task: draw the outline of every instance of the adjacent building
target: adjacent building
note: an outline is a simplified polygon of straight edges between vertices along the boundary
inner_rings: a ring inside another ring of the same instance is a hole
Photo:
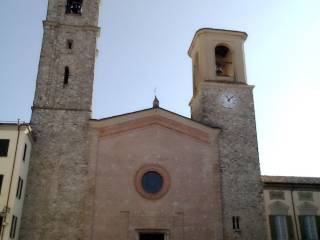
[[[320,236],[320,178],[296,177],[288,177],[262,176],[262,180],[264,184],[264,196],[265,206],[269,230],[268,232],[270,240],[318,240]]]
[[[10,123],[0,123],[0,228],[0,240],[18,239],[23,205],[30,158],[30,154],[32,146],[31,128],[28,124]]]

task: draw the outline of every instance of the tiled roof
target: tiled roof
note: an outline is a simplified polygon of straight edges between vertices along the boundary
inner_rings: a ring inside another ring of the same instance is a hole
[[[262,182],[266,183],[277,184],[316,184],[320,184],[320,178],[312,177],[304,177],[286,176],[261,176]]]

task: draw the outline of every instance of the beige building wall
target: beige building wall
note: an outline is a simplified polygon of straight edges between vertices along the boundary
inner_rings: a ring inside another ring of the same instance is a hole
[[[3,175],[2,189],[0,196],[0,209],[2,221],[0,240],[18,239],[24,198],[29,164],[30,154],[32,145],[31,134],[30,136],[31,130],[28,125],[6,124],[0,124],[0,139],[9,139],[9,145],[7,156],[0,157],[0,175]],[[15,234],[10,236],[11,229],[14,230],[12,224],[14,216],[16,217],[16,221]],[[20,185],[21,190],[18,190],[18,185]],[[25,153],[25,145],[26,146],[26,152]],[[20,179],[20,184],[19,183],[19,177]],[[23,183],[21,183],[22,179]]]
[[[272,221],[270,216],[286,216],[287,219],[292,219],[288,221],[289,240],[312,239],[304,236],[302,228],[301,216],[314,216],[316,231],[319,238],[311,238],[314,239],[320,239],[320,196],[320,178],[288,177],[277,177],[263,176],[262,179],[264,183],[264,197],[266,213],[268,225],[268,236],[270,240],[276,239],[271,229]]]

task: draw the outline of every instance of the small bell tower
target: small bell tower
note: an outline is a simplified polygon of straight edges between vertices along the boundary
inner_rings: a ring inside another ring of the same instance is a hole
[[[254,104],[252,91],[254,87],[247,84],[244,53],[244,43],[248,35],[244,32],[213,29],[201,29],[196,33],[189,50],[189,55],[192,59],[193,71],[193,96],[190,103],[192,119],[210,126],[220,128],[221,132],[219,136],[219,151],[221,179],[221,193],[223,220],[223,239],[239,239],[243,240],[254,239],[265,240],[267,235],[265,221],[264,204],[262,194],[262,188],[255,120]]]
[[[201,29],[196,33],[188,53],[192,59],[193,67],[193,72],[194,98],[197,94],[200,83],[207,82],[215,82],[241,84],[246,84],[245,60],[244,55],[244,43],[247,37],[247,34],[243,32],[212,29]]]

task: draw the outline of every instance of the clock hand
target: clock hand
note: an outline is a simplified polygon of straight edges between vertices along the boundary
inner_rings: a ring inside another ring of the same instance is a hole
[[[235,97],[233,96],[229,97],[227,97],[227,101],[229,102]]]

